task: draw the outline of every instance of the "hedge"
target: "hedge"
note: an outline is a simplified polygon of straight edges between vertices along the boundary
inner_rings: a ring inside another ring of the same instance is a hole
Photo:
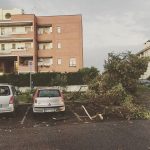
[[[81,72],[69,73],[58,73],[54,72],[56,73],[40,73],[32,74],[32,79],[34,86],[56,86],[61,85],[59,86],[72,85],[76,85],[85,84],[83,79],[84,77],[84,76]],[[11,84],[16,86],[21,87],[29,86],[30,84],[30,75],[29,73],[27,74],[9,74],[1,76],[0,77],[0,83],[6,83]]]

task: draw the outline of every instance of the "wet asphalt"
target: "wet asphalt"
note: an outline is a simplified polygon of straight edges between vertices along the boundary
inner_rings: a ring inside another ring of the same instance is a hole
[[[11,150],[150,150],[150,120],[135,120],[129,121],[121,120],[116,121],[110,120],[112,121],[107,121],[91,122],[88,120],[81,122],[77,119],[73,113],[68,109],[65,114],[58,113],[48,114],[42,114],[34,116],[31,105],[21,105],[17,110],[15,118],[10,115],[0,115],[0,149]],[[29,111],[23,123],[21,125],[24,115],[27,110],[29,107]]]

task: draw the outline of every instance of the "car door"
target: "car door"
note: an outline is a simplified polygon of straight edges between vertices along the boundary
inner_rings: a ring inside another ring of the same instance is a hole
[[[12,95],[11,96],[11,92],[9,86],[7,86],[3,85],[5,86],[0,86],[0,108],[7,108],[9,106],[9,102]]]

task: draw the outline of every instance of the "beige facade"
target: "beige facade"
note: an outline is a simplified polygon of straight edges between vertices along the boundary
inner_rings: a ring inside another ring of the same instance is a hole
[[[30,70],[35,73],[38,72],[75,72],[83,67],[83,50],[82,19],[81,15],[51,16],[36,16],[33,14],[24,14],[22,10],[17,10],[16,8],[16,14],[14,14],[15,11],[11,12],[10,10],[6,11],[0,9],[0,74],[6,73],[10,73],[14,72],[19,73],[26,73],[30,71]]]
[[[150,57],[150,40],[149,40],[145,43],[144,47],[145,48],[136,54],[140,57]],[[146,79],[150,77],[150,61],[148,64],[147,70],[142,76],[141,74],[141,79]]]

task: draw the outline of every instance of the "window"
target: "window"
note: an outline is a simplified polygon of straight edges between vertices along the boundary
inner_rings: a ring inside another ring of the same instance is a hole
[[[54,48],[53,47],[53,43],[51,41],[50,45],[50,49]]]
[[[31,32],[31,27],[30,26],[26,26],[25,29],[25,31],[26,33]]]
[[[41,50],[46,50],[54,48],[53,47],[53,43],[52,42],[50,43],[40,43],[39,46],[40,51]]]
[[[38,34],[40,34],[38,35],[43,34],[43,29],[42,28],[38,28]]]
[[[51,58],[39,58],[38,61],[38,66],[43,66],[47,67],[53,64],[53,59]]]
[[[5,28],[2,27],[1,30],[1,35],[4,35],[5,33]]]
[[[76,58],[70,58],[69,66],[72,67],[76,67]]]
[[[61,33],[61,27],[59,25],[57,28],[57,33]]]
[[[53,64],[53,59],[51,58],[45,58],[43,59],[44,65],[45,66],[49,66]]]
[[[46,44],[43,44],[43,48],[45,51],[46,47]]]
[[[16,31],[16,27],[12,27],[12,32],[15,33]]]
[[[47,34],[52,32],[52,27],[39,27],[38,30],[38,34]]]
[[[60,57],[57,61],[57,64],[60,65],[62,64],[62,59]]]
[[[61,47],[61,43],[58,43],[57,48],[60,49]]]
[[[31,43],[25,43],[25,48],[27,49],[31,49]]]
[[[39,44],[38,48],[39,46],[39,50],[42,50],[43,48],[43,44]]]
[[[16,44],[14,42],[12,45],[12,49],[16,49]]]
[[[50,33],[52,33],[52,27],[50,27]]]
[[[33,57],[20,57],[19,60],[19,64],[22,66],[28,66],[30,61],[31,63],[33,61]]]
[[[61,96],[59,90],[54,90],[56,89],[52,90],[54,89],[42,89],[44,90],[39,90],[38,93],[38,97],[60,97]]]
[[[10,95],[10,90],[8,86],[0,86],[0,96],[6,96]]]
[[[1,50],[5,50],[5,44],[1,44]]]
[[[48,34],[50,31],[50,27],[45,27],[44,29],[43,27],[43,32],[44,34]]]

